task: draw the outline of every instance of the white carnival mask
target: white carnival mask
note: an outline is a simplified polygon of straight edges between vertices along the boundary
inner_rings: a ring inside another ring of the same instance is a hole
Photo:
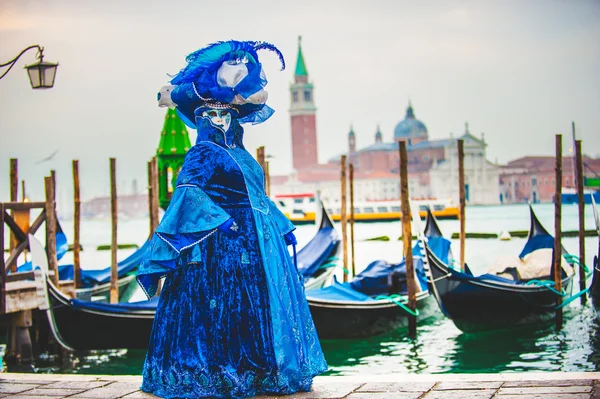
[[[162,86],[158,94],[158,103],[159,107],[167,107],[173,109],[176,107],[176,104],[172,101],[171,97],[171,93],[175,88],[177,86],[171,85]]]
[[[210,109],[202,112],[202,118],[207,118],[213,126],[214,126],[225,132],[229,129],[231,122],[231,115],[228,110],[216,109]]]

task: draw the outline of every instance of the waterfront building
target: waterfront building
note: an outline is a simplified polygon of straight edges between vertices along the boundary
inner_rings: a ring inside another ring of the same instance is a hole
[[[134,219],[148,216],[148,195],[145,193],[137,193],[121,195],[117,196],[117,207],[120,218]],[[109,219],[111,216],[111,200],[110,196],[98,196],[86,201],[83,201],[81,205],[81,215],[83,219]]]
[[[426,125],[416,118],[413,106],[409,102],[404,119],[396,125],[392,140],[386,141],[378,125],[373,144],[361,149],[356,148],[357,133],[351,125],[347,140],[348,150],[332,158],[325,164],[319,164],[318,159],[314,86],[310,81],[301,45],[299,40],[294,82],[290,85],[292,153],[294,171],[288,176],[271,176],[271,194],[307,193],[320,191],[322,198],[331,202],[338,201],[340,196],[340,160],[343,154],[355,167],[354,193],[357,201],[398,199],[400,195],[398,141],[407,141],[409,190],[413,198],[432,198],[449,199],[458,204],[458,182],[457,139],[465,140],[465,176],[467,192],[467,202],[471,204],[495,204],[500,202],[499,181],[500,168],[485,158],[486,144],[482,135],[480,139],[471,134],[466,124],[464,134],[457,138],[430,140]]]
[[[555,191],[555,166],[556,160],[554,156],[525,156],[509,162],[502,169],[500,177],[500,194],[502,203],[528,203],[553,202]],[[562,188],[571,190],[575,189],[574,161],[572,156],[562,158]],[[600,176],[600,158],[592,158],[584,155],[583,159],[584,167],[583,171],[587,181]]]

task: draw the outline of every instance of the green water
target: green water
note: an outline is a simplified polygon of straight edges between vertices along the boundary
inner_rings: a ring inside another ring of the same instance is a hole
[[[358,340],[323,340],[322,346],[330,368],[329,374],[334,375],[409,373],[480,373],[570,371],[600,371],[600,325],[595,311],[589,304],[583,307],[576,300],[565,309],[563,328],[558,332],[552,323],[479,334],[464,334],[440,314],[419,322],[417,339],[410,339],[403,328],[380,336]],[[78,353],[60,358],[53,356],[42,356],[32,367],[10,367],[8,371],[52,373],[109,374],[140,374],[146,351],[113,350]],[[499,232],[505,230],[526,230],[529,222],[527,207],[523,205],[467,208],[467,232]],[[359,270],[373,260],[373,254],[377,254],[377,259],[399,261],[401,257],[401,242],[363,241],[367,238],[384,235],[397,238],[402,228],[398,222],[357,225],[356,263]],[[510,241],[488,240],[468,240],[465,252],[466,260],[475,274],[483,273],[498,254],[518,254],[525,243],[525,239],[514,239]],[[93,248],[104,239],[104,231],[110,232],[109,222],[92,221],[82,225],[82,234],[89,239],[83,248]],[[131,237],[128,242],[142,243],[147,233],[147,220],[120,223],[120,237]],[[553,231],[553,205],[537,205],[535,209],[541,221],[549,231]],[[577,206],[563,208],[563,230],[577,229]],[[587,237],[586,242],[586,258],[589,264],[598,247],[597,237]],[[298,226],[297,235],[300,243],[307,242],[314,233],[314,226]],[[108,263],[107,254],[84,251],[84,255],[101,266]],[[458,230],[458,221],[442,221],[440,225],[446,236]],[[576,238],[565,238],[562,243],[569,252],[578,254],[578,242]],[[594,228],[591,207],[586,207],[586,228]],[[62,226],[69,232],[69,225],[66,221]],[[456,258],[458,245],[453,245]],[[140,291],[136,299],[144,298]]]
[[[590,306],[582,307],[578,305],[569,308],[565,314],[565,325],[557,332],[553,324],[477,334],[462,334],[449,320],[439,317],[434,317],[420,323],[418,327],[418,338],[410,339],[403,328],[380,336],[358,340],[323,340],[322,345],[330,370],[328,375],[352,375],[360,373],[379,374],[402,373],[489,373],[512,372],[579,371],[600,371],[600,327],[596,321],[595,312]],[[83,351],[63,358],[45,356],[38,360],[33,367],[9,367],[8,371],[50,373],[107,374],[140,374],[145,354],[144,350]]]

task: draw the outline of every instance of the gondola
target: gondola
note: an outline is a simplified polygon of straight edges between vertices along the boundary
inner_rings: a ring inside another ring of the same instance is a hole
[[[109,266],[103,269],[95,270],[81,269],[81,287],[76,290],[76,295],[79,299],[91,301],[100,301],[109,302],[111,267]],[[129,301],[137,289],[137,283],[135,277],[135,273],[149,245],[149,239],[142,246],[124,260],[118,263],[118,273],[119,301],[124,302]],[[56,220],[56,252],[57,260],[60,261],[68,250],[68,245],[67,238],[57,218]],[[74,280],[74,265],[70,264],[58,265],[59,280]],[[17,267],[17,272],[28,272],[32,270],[32,262],[27,262]]]
[[[405,305],[406,299],[406,267],[404,259],[400,264],[390,264],[384,261],[375,261],[370,264],[349,283],[336,282],[330,286],[321,289],[306,292],[307,299],[320,339],[336,339],[363,338],[381,334],[406,325],[408,321],[409,311]],[[418,245],[413,248],[413,262],[417,276],[417,284],[422,289],[416,294],[418,319],[423,319],[436,313],[436,307],[427,290],[427,281],[420,249]],[[438,241],[437,252],[441,258],[446,259],[450,256],[450,242],[442,236],[438,226],[431,220],[428,214],[424,235],[430,239]]]
[[[81,269],[81,276],[82,287],[76,290],[76,295],[78,299],[88,301],[109,302],[111,267],[109,266],[104,269],[92,270]],[[117,264],[119,295],[119,302],[128,302],[137,290],[138,285],[135,276],[136,271],[140,264],[150,244],[148,239],[141,247],[137,248],[134,252],[125,259]],[[59,280],[72,280],[74,277],[74,269],[73,265],[59,265]]]
[[[597,318],[600,318],[600,217],[598,213],[597,206],[594,198],[591,199],[592,205],[595,225],[599,240],[598,245],[598,251],[597,255],[593,258],[593,273],[592,282],[590,288],[590,296],[593,304],[597,311]]]
[[[47,285],[48,307],[47,313],[53,335],[58,342],[67,349],[76,350],[107,349],[123,348],[136,349],[146,349],[156,308],[158,304],[158,298],[139,302],[110,304],[71,299],[57,289],[49,279]],[[331,274],[332,268],[320,268],[321,264],[337,254],[340,240],[327,213],[323,211],[323,220],[319,230],[315,236],[298,254],[297,258],[299,270],[306,276],[305,283],[315,286],[326,281],[324,277]],[[307,275],[312,271],[313,275]]]
[[[76,290],[76,296],[80,299],[90,301],[108,302],[109,298],[110,286],[111,266],[97,270],[81,269],[81,278],[82,286]],[[124,302],[129,301],[137,289],[137,283],[135,277],[135,273],[149,245],[149,240],[124,260],[118,263],[118,271],[119,301]],[[74,280],[74,267],[71,263],[66,265],[59,265],[59,280]],[[31,271],[31,262],[28,262],[18,267],[19,272]]]
[[[557,296],[547,282],[554,281],[552,262],[547,263],[548,276],[531,280],[513,279],[492,274],[474,276],[465,264],[465,271],[458,271],[437,256],[428,242],[424,246],[428,268],[429,289],[435,297],[442,312],[461,330],[468,333],[489,330],[509,328],[519,325],[542,321],[554,317]],[[538,250],[551,250],[554,245],[554,239],[541,224],[530,206],[531,223],[528,239],[519,257],[522,259]],[[567,294],[571,289],[573,274],[567,276],[563,270],[562,287]],[[562,255],[567,253],[563,248]]]
[[[593,260],[594,267],[592,281],[590,288],[590,296],[593,303],[596,309],[600,311],[600,267],[599,260],[598,256],[594,256],[594,262]]]
[[[303,275],[305,290],[310,290],[320,288],[327,284],[331,278],[334,270],[336,255],[338,254],[341,241],[340,236],[335,228],[332,219],[321,202],[321,221],[316,235],[302,248],[298,251],[297,258],[297,265],[299,272]]]

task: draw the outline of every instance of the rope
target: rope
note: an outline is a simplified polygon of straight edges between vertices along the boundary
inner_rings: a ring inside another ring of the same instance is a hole
[[[569,254],[567,254],[563,257],[568,261],[566,262],[574,263],[583,268],[585,273],[586,273],[586,278],[591,276],[593,273],[589,268],[588,266],[582,263],[581,262],[579,257],[575,255]]]
[[[405,302],[402,302],[403,298],[399,295],[397,294],[393,294],[388,296],[386,295],[381,295],[376,297],[375,300],[381,300],[383,299],[388,300],[392,302],[404,310],[411,315],[415,317],[416,317],[420,314],[419,313],[418,309],[413,310],[406,306]]]
[[[585,294],[589,292],[589,288],[585,288],[587,289],[582,290],[568,298],[563,301],[562,302],[561,304],[555,307],[555,309],[559,309],[562,308],[578,298]]]
[[[319,269],[326,269],[331,267],[335,267],[338,266],[338,263],[334,262],[326,262],[328,263],[324,263],[319,266]]]

